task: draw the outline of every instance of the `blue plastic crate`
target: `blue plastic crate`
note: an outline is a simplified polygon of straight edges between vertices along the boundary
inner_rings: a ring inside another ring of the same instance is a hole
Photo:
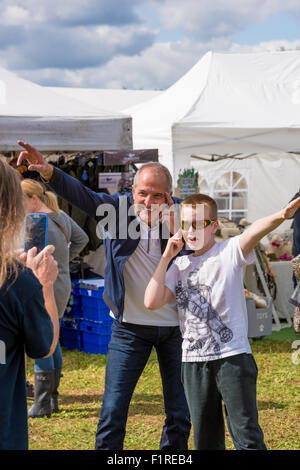
[[[101,335],[111,335],[111,330],[114,319],[110,317],[108,320],[106,320],[98,322],[87,320],[82,320],[80,324],[80,327],[81,331],[90,332]]]
[[[87,320],[96,321],[102,321],[107,320],[111,317],[109,314],[110,310],[102,299],[94,297],[82,296],[81,303],[82,318]]]
[[[102,299],[104,290],[104,279],[96,279],[94,280],[91,279],[87,280],[81,280],[80,284],[79,285],[79,291],[80,295],[89,297],[93,297],[97,298]]]
[[[79,292],[80,284],[82,280],[80,279],[72,279],[71,281],[72,293],[75,295],[79,295]]]
[[[106,324],[102,324],[95,322],[82,320],[80,327],[82,333],[82,337],[83,351],[87,353],[96,354],[108,354],[108,346],[111,336],[111,326],[112,322]]]
[[[61,321],[61,331],[62,343],[65,348],[71,350],[77,350],[82,351],[83,346],[82,341],[82,332],[80,328],[80,320],[72,318],[63,318]]]
[[[78,318],[78,319],[82,317],[82,313],[81,296],[72,294],[71,295],[65,310],[64,315],[66,317]]]

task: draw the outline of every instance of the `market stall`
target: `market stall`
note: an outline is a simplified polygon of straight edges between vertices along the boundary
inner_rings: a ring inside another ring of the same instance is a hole
[[[222,53],[208,52],[182,78],[160,95],[145,103],[126,109],[133,119],[133,141],[136,148],[155,141],[159,150],[159,158],[173,173],[175,188],[184,170],[193,168],[198,175],[198,190],[211,196],[217,200],[220,215],[238,224],[241,219],[246,218],[251,222],[285,206],[299,189],[300,157],[300,51],[295,51],[244,53]],[[281,231],[290,229],[291,222],[287,221],[280,227]],[[280,288],[277,300],[285,294]]]
[[[300,88],[299,84],[300,64],[300,51],[286,51],[284,52],[232,53],[208,52],[181,78],[164,92],[150,100],[124,110],[133,118],[133,136],[134,148],[159,148],[159,160],[167,166],[173,175],[175,187],[180,171],[192,167],[199,172],[200,190],[213,196],[216,191],[230,193],[228,199],[222,201],[224,216],[241,218],[246,217],[251,221],[273,212],[275,208],[283,207],[299,189],[300,153]],[[286,222],[282,229],[290,228]]]
[[[17,144],[18,140],[30,142],[42,151],[78,151],[114,149],[132,149],[132,139],[131,118],[118,112],[106,111],[84,103],[75,99],[59,95],[46,88],[23,79],[0,67],[0,152],[15,151],[21,150]]]
[[[112,111],[105,111],[76,99],[60,95],[50,90],[18,77],[12,73],[0,68],[0,157],[6,159],[11,166],[15,167],[23,178],[39,178],[38,174],[28,171],[26,161],[17,167],[18,154],[21,150],[16,141],[22,140],[31,144],[41,151],[48,161],[65,172],[71,175],[92,190],[110,193],[117,191],[122,192],[129,190],[138,164],[148,161],[158,161],[157,150],[132,151],[131,117]],[[81,296],[76,295],[80,280],[83,284],[86,278],[95,278],[99,284],[103,283],[101,267],[106,263],[101,257],[95,270],[93,265],[87,263],[87,257],[95,258],[103,243],[96,232],[96,220],[59,197],[59,206],[77,222],[89,236],[89,242],[80,255],[70,266],[70,271],[73,282],[73,291],[62,322],[62,337],[70,347],[80,347],[77,338],[83,336],[88,338],[87,352],[106,353],[111,324],[106,306],[98,313],[98,302],[91,302],[90,294],[94,289],[81,287]],[[97,288],[97,297],[101,299],[103,289]],[[101,315],[104,311],[106,326]],[[89,346],[92,337],[94,346]],[[105,344],[100,344],[105,337]]]

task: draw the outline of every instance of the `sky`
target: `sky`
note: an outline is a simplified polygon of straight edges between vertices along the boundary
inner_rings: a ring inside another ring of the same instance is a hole
[[[294,0],[83,0],[0,0],[0,66],[16,73],[20,76],[42,85],[94,88],[119,88],[153,90],[164,90],[173,84],[210,50],[219,52],[228,51],[236,52],[289,50],[300,49],[300,0]]]

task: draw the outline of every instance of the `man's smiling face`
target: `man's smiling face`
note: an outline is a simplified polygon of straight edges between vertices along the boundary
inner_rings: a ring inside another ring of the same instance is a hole
[[[166,193],[168,185],[167,179],[164,173],[158,171],[152,167],[144,169],[139,175],[136,186],[132,186],[132,192],[136,211],[143,222],[150,226],[154,225],[159,220],[161,213],[161,206],[166,203]]]

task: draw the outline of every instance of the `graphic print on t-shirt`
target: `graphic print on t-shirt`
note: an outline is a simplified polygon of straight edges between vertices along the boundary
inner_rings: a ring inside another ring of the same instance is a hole
[[[176,287],[176,298],[179,308],[185,312],[185,321],[183,335],[184,348],[188,351],[193,351],[198,350],[202,356],[215,356],[220,354],[220,343],[226,343],[232,340],[233,336],[232,330],[225,325],[220,318],[217,311],[212,308],[211,301],[211,287],[204,284],[199,283],[198,276],[198,271],[192,271],[187,278],[187,285],[183,288],[181,280]]]

